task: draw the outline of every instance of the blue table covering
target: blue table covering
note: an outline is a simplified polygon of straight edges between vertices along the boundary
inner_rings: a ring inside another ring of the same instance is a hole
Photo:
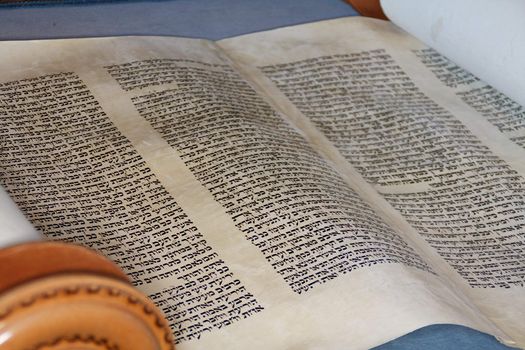
[[[16,6],[8,5],[0,6],[0,39],[25,39],[133,35],[170,35],[197,38],[220,39],[285,26],[333,18],[356,15],[356,11],[340,0],[187,0],[165,1],[90,1],[60,1],[58,5],[45,5],[46,1],[35,1],[30,5]]]

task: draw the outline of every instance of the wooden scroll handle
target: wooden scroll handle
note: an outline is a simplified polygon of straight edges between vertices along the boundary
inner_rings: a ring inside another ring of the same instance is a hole
[[[167,322],[161,313],[150,300],[131,286],[125,274],[112,262],[89,249],[69,244],[50,242],[39,242],[14,246],[0,250],[0,349],[7,350],[174,350],[172,334]]]
[[[387,20],[387,18],[384,13],[382,9],[380,4],[380,0],[346,0],[353,8],[363,16],[370,17]]]

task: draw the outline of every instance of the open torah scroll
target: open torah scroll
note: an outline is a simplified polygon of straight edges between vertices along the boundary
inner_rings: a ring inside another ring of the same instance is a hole
[[[163,310],[172,327],[179,349],[367,349],[428,324],[458,323],[492,334],[509,345],[525,346],[525,161],[525,112],[519,104],[388,22],[354,17],[309,24],[215,42],[167,37],[132,37],[0,43],[0,125],[0,183],[29,220],[48,239],[78,243],[99,250],[123,268],[137,286]]]

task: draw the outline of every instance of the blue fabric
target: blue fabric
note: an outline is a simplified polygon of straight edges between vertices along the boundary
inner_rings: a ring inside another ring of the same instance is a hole
[[[0,3],[0,8],[17,8],[40,7],[61,6],[68,5],[82,5],[93,4],[100,3],[98,4],[107,3],[116,3],[143,2],[143,0],[80,0],[27,0],[20,2],[12,2],[12,1]],[[156,1],[170,1],[168,0],[153,0]]]
[[[420,329],[380,346],[373,348],[373,350],[509,350],[513,349],[500,343],[493,337],[481,332],[466,327],[455,325],[446,325],[440,324],[425,327]]]
[[[174,1],[121,1],[106,3],[86,3],[82,1],[80,5],[25,6],[0,8],[0,39],[29,39],[129,35],[169,35],[199,38],[218,39],[285,26],[333,18],[356,15],[352,8],[340,0],[185,0]]]
[[[68,0],[49,5],[47,1],[35,1],[29,4],[0,6],[0,40],[81,37],[127,35],[168,35],[214,39],[218,39],[285,26],[347,16],[357,15],[355,11],[341,0],[187,0],[165,1],[138,1]],[[450,325],[433,325],[416,331],[374,349],[376,350],[506,350],[511,349],[498,343],[495,338],[465,327]]]

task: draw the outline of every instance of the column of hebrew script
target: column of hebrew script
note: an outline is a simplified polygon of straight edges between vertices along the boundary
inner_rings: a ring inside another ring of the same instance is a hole
[[[512,153],[489,139],[498,131],[488,123],[475,127],[475,112],[462,102],[474,104],[472,95],[464,94],[464,102],[443,89],[438,79],[423,80],[429,76],[428,69],[419,63],[414,50],[425,48],[422,44],[387,23],[363,19],[358,21],[340,20],[299,29],[291,28],[285,34],[272,32],[223,41],[219,43],[234,59],[259,76],[258,83],[268,89],[273,86],[281,92],[280,103],[289,103],[288,110],[296,111],[295,120],[309,128],[312,140],[322,139],[327,149],[333,149],[334,161],[341,155],[386,201],[390,215],[402,214],[402,219],[412,227],[417,235],[414,239],[422,238],[421,247],[428,247],[450,269],[446,274],[465,292],[479,301],[478,306],[500,325],[505,324],[516,340],[523,341],[523,309],[515,310],[508,301],[522,305],[525,280],[525,207],[523,167],[518,163],[520,148],[513,146]],[[492,104],[509,110],[506,117],[492,117],[502,132],[520,130],[519,108],[496,102]],[[258,50],[255,43],[264,42],[263,50]],[[488,109],[478,101],[476,109]],[[474,78],[464,75],[460,79],[467,81]],[[486,300],[496,300],[490,305],[484,305]],[[505,138],[500,133],[498,140]]]
[[[384,50],[374,50],[342,55],[327,56],[260,68],[318,127],[336,146],[351,164],[390,201],[427,240],[473,287],[500,287],[523,286],[525,279],[525,261],[522,257],[525,247],[525,238],[519,234],[525,223],[523,195],[520,190],[525,183],[522,177],[497,157],[458,120],[422,93]],[[405,189],[400,193],[395,190],[401,187]],[[327,90],[333,92],[328,96],[324,95]]]
[[[432,49],[422,49],[414,51],[421,60],[436,76],[440,80],[447,86],[453,89],[456,94],[466,103],[472,107],[513,141],[525,149],[525,108],[519,104],[458,66]]]
[[[74,73],[59,73],[0,83],[0,136],[2,140],[2,151],[0,155],[0,182],[32,223],[50,239],[83,244],[99,251],[123,268],[136,286],[144,287],[166,279],[177,279],[174,285],[150,293],[150,297],[164,312],[171,324],[177,343],[198,338],[203,334],[248,317],[262,309],[253,296],[231,272],[175,201],[166,191],[130,143],[111,122],[83,82]]]

